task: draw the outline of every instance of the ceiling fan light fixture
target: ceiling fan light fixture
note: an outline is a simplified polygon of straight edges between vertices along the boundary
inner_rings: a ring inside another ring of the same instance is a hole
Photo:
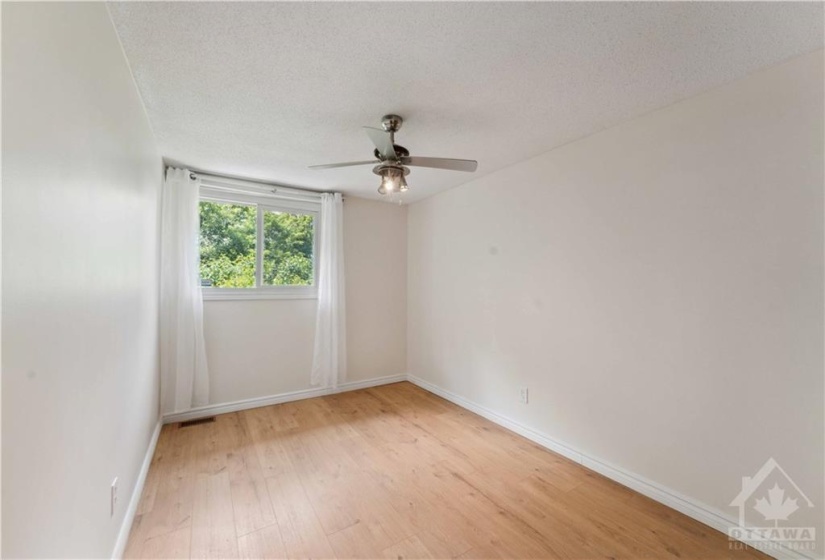
[[[382,195],[394,192],[406,192],[408,189],[407,184],[404,176],[409,173],[408,169],[402,166],[390,165],[384,165],[376,168],[375,173],[381,177],[381,182],[377,192]]]

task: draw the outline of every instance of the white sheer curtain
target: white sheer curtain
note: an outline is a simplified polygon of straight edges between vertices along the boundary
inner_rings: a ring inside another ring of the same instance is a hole
[[[203,308],[199,277],[199,180],[186,169],[176,169],[169,167],[167,171],[162,193],[161,230],[160,338],[161,368],[161,406],[164,413],[184,411],[193,407],[207,404],[209,391],[207,366],[203,332]]]
[[[320,248],[317,261],[319,269],[317,317],[311,380],[313,385],[336,388],[339,382],[346,378],[346,343],[344,257],[343,244],[343,199],[340,193],[322,195],[320,223]]]

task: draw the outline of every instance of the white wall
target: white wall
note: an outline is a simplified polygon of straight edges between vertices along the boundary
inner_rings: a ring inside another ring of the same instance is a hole
[[[2,557],[109,557],[158,417],[158,205],[162,166],[148,122],[104,3],[2,3],[3,143],[2,446]],[[109,511],[110,483],[118,476],[120,502],[113,518]]]
[[[348,380],[355,381],[404,373],[406,368],[406,231],[406,207],[347,196],[344,203],[344,222],[346,277]],[[206,347],[210,374],[210,401],[215,404],[268,396],[310,388],[309,380],[314,340],[316,300],[280,300],[204,301]]]
[[[823,527],[823,440],[823,55],[821,50],[562,147],[409,207],[409,373],[518,421],[594,457],[608,461],[730,515],[737,511],[727,506],[740,489],[741,477],[752,475],[772,455],[816,504],[816,512],[796,512],[792,521]],[[530,404],[519,405],[517,386],[530,386]]]
[[[354,381],[389,375],[406,373],[407,355],[407,206],[347,197],[344,204],[346,280],[348,379]]]

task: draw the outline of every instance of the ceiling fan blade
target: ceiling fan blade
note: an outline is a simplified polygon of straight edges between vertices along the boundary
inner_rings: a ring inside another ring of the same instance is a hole
[[[383,158],[390,160],[397,160],[398,158],[391,140],[391,135],[386,131],[370,127],[363,127],[365,131],[376,147]]]
[[[446,158],[420,157],[402,157],[400,161],[404,165],[443,169],[470,172],[476,171],[477,167],[477,161],[473,160],[453,159]]]
[[[349,162],[317,165],[309,166],[309,169],[327,169],[344,167],[373,164],[373,165],[381,163],[375,160],[371,160],[369,161]]]

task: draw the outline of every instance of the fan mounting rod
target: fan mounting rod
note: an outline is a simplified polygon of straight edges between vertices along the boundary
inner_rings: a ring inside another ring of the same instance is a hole
[[[397,132],[401,127],[403,122],[403,118],[397,115],[393,114],[389,114],[382,117],[382,127],[386,132],[393,133]]]

